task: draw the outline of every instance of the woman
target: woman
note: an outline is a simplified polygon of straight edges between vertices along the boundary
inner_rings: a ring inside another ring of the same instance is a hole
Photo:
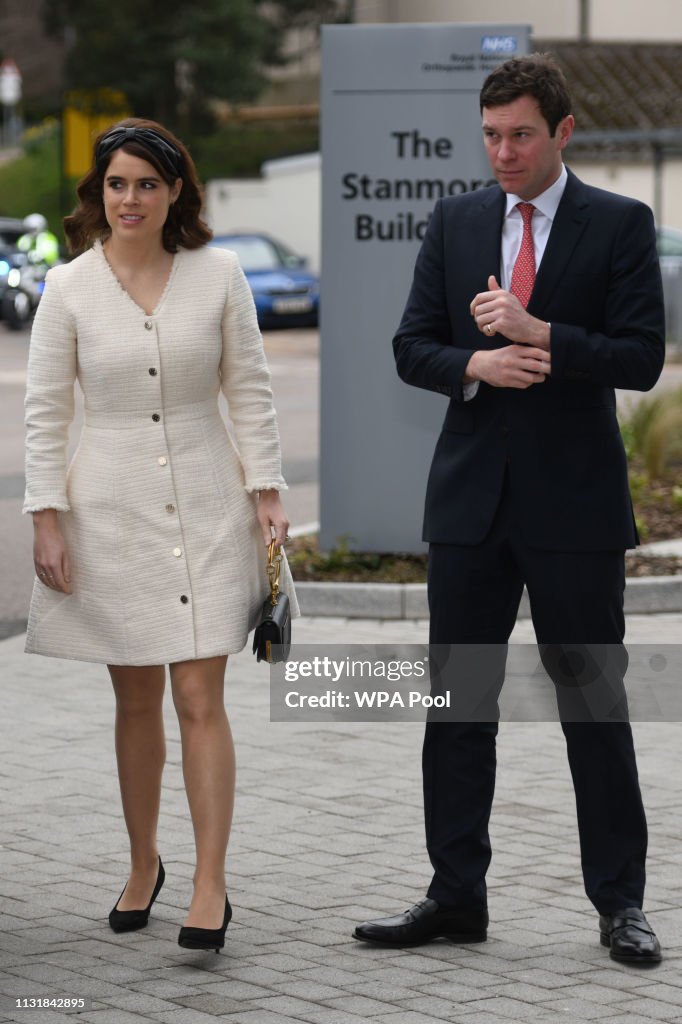
[[[165,877],[155,838],[165,751],[162,708],[167,663],[181,732],[184,777],[196,843],[195,891],[178,942],[190,948],[221,948],[231,911],[225,888],[225,859],[232,814],[235,770],[233,744],[222,698],[227,656],[242,649],[268,591],[265,550],[273,535],[282,544],[289,526],[278,493],[286,486],[281,476],[279,439],[269,377],[251,295],[235,254],[205,245],[212,235],[200,217],[201,200],[194,166],[187,150],[169,131],[153,121],[127,118],[98,138],[92,168],[78,186],[79,207],[64,221],[68,240],[78,259],[50,271],[32,333],[26,403],[27,444],[25,512],[33,513],[35,579],[26,644],[27,652],[108,664],[116,699],[115,743],[124,816],[130,839],[132,871],[109,920],[115,932],[143,928]],[[67,474],[65,456],[75,377],[85,393],[85,419],[79,446]],[[216,403],[221,388],[227,398],[237,445],[228,436]],[[283,587],[297,612],[291,579],[285,562]]]

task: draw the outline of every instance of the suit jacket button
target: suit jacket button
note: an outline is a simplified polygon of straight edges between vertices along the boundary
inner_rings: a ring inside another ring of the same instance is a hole
[[[167,458],[163,456],[162,456],[157,459],[159,465],[163,467],[167,465]]]
[[[186,604],[187,604],[189,600],[188,596],[183,594],[180,598],[181,603]]]
[[[153,323],[150,319],[145,322],[145,328],[150,331],[153,327]]]
[[[173,549],[173,555],[178,558],[181,557],[182,553],[182,549],[179,547],[177,547]]]
[[[152,420],[155,422],[159,422],[161,417],[160,416],[158,413],[154,413],[152,416]]]
[[[175,511],[175,506],[170,503],[165,506],[167,512],[170,513],[174,513]]]
[[[157,374],[157,369],[153,367],[151,367],[148,371],[151,376],[156,376]]]

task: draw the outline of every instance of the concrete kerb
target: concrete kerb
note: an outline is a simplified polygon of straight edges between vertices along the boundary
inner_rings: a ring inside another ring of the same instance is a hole
[[[428,604],[425,584],[298,582],[295,587],[302,615],[313,617],[337,617],[361,619],[423,619],[428,617]],[[628,579],[625,594],[625,614],[649,614],[669,612],[682,612],[682,575],[676,576],[648,576]],[[530,617],[528,596],[524,590],[518,617],[525,620]]]
[[[296,591],[302,615],[310,617],[338,617],[358,619],[412,620],[425,619],[429,616],[426,584],[310,582],[297,582]],[[625,614],[682,613],[682,575],[635,577],[627,579],[625,595]],[[639,549],[643,552],[666,554],[682,554],[682,540],[645,545]],[[292,538],[318,532],[320,523],[312,522],[289,530]],[[530,618],[530,609],[527,592],[524,590],[518,616],[521,620]]]
[[[302,615],[313,618],[335,617],[353,619],[406,620],[420,620],[429,618],[426,584],[315,582],[296,582],[296,592]],[[628,579],[625,594],[625,614],[682,613],[682,575],[676,576],[653,576]],[[0,639],[26,631],[26,621],[0,623]],[[528,595],[524,590],[518,616],[521,620],[530,618]]]

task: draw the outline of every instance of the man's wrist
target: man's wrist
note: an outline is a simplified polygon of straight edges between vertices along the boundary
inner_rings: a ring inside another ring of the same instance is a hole
[[[535,342],[536,346],[550,352],[551,342],[551,324],[548,322],[537,320],[537,337]]]
[[[462,380],[462,384],[469,384],[477,382],[481,380],[480,372],[480,358],[482,354],[481,351],[475,351],[472,355],[467,364]]]

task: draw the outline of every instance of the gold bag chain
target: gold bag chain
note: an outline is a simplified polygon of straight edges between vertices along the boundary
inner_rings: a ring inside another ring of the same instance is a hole
[[[271,594],[271,602],[273,606],[277,605],[279,596],[281,567],[282,559],[282,548],[277,544],[274,538],[270,543],[268,549],[268,559],[267,572]]]

